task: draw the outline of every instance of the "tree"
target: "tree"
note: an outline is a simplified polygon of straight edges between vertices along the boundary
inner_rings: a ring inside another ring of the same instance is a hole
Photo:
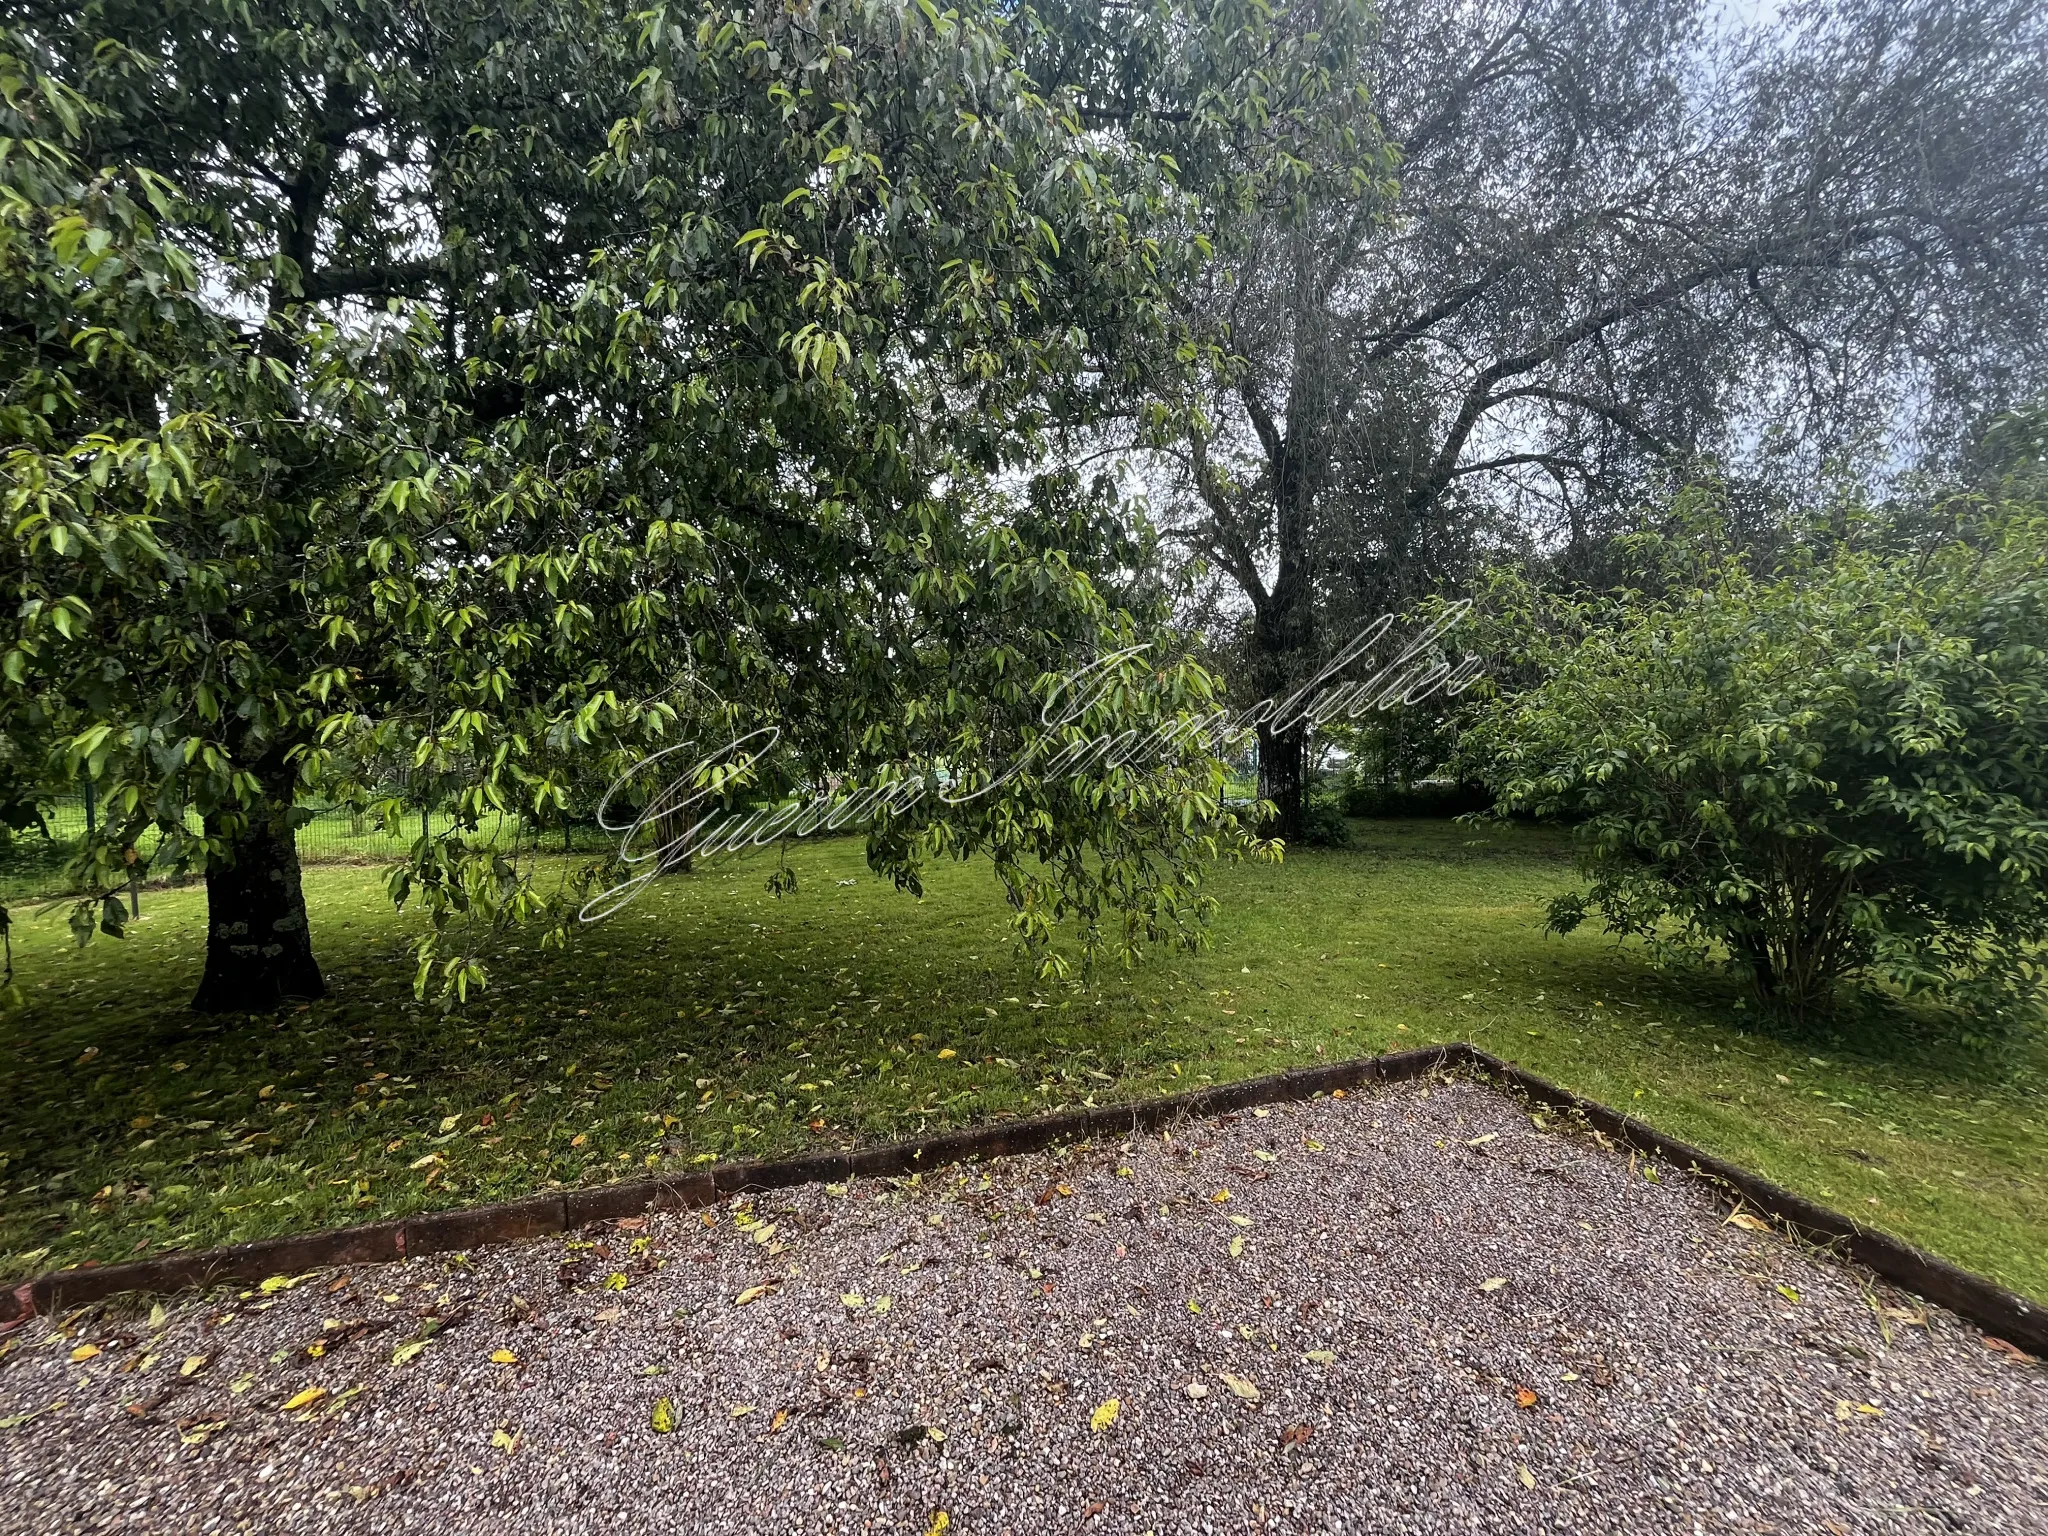
[[[1647,565],[1690,573],[1660,598],[1627,589],[1601,598],[1545,597],[1511,569],[1498,573],[1489,592],[1492,628],[1520,639],[1534,685],[1502,693],[1467,726],[1460,752],[1496,794],[1495,810],[1569,819],[1589,888],[1553,902],[1549,926],[1567,932],[1596,912],[1611,933],[1639,938],[1663,955],[1727,959],[1766,1004],[1798,1016],[1826,1007],[1838,983],[1862,974],[1996,1018],[2033,1012],[2048,983],[2037,957],[2048,928],[2048,777],[2042,769],[2048,736],[2048,523],[2040,506],[1947,501],[1940,538],[1902,549],[1886,519],[1851,522],[1849,539],[1805,546],[1782,571],[1758,577],[1724,547],[1712,553],[1713,494],[1695,489],[1681,499],[1685,542],[1633,541]]]
[[[1209,686],[1127,579],[1137,554],[1126,517],[1073,477],[1042,478],[1022,497],[998,478],[1040,462],[1045,434],[1129,387],[1119,358],[1166,324],[1161,283],[1194,254],[1151,229],[1159,175],[1095,152],[1066,104],[1039,96],[1017,70],[1000,10],[937,14],[859,3],[649,11],[633,33],[584,0],[164,7],[106,0],[36,6],[8,44],[5,488],[18,619],[0,659],[16,761],[44,777],[83,768],[102,784],[107,818],[82,863],[105,886],[144,826],[162,828],[166,858],[205,862],[211,924],[199,1008],[246,1009],[320,991],[292,847],[299,800],[317,790],[400,818],[393,768],[458,784],[455,831],[418,840],[391,889],[433,914],[419,978],[461,993],[484,977],[475,942],[499,925],[574,912],[575,891],[547,900],[530,865],[472,834],[491,816],[559,812],[573,785],[687,740],[726,741],[779,722],[786,751],[745,765],[744,788],[771,797],[799,779],[930,777],[1119,714],[1138,725],[1200,704]],[[1136,938],[1193,932],[1201,860],[1242,846],[1212,759],[1194,747],[1107,773],[1092,798],[1018,774],[978,799],[877,816],[869,856],[906,885],[933,851],[994,853],[1027,937],[1043,939],[1049,914],[1136,914]],[[1077,659],[1160,641],[1088,721],[1049,726],[1039,706]]]
[[[1905,458],[1959,441],[1958,430],[2042,379],[2048,124],[2034,106],[2048,42],[2041,9],[2013,0],[1831,0],[1752,33],[1720,29],[1703,0],[1513,0],[1479,4],[1385,0],[1369,42],[1333,61],[1330,98],[1362,91],[1398,160],[1389,177],[1300,177],[1307,196],[1286,204],[1211,198],[1209,231],[1223,257],[1195,304],[1233,358],[1168,454],[1179,489],[1166,501],[1170,531],[1226,579],[1245,616],[1246,667],[1261,692],[1311,672],[1364,621],[1471,576],[1488,548],[1586,548],[1671,473],[1717,458],[1732,476],[1763,453],[1772,484],[1883,434]],[[1261,741],[1283,832],[1290,833],[1303,740]],[[1341,28],[1328,6],[1292,6],[1300,27]]]

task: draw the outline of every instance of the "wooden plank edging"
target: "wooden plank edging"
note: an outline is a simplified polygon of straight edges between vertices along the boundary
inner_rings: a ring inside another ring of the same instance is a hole
[[[696,1173],[540,1194],[514,1201],[116,1264],[56,1270],[0,1292],[0,1329],[124,1293],[166,1293],[348,1265],[385,1262],[571,1231],[655,1209],[698,1209],[735,1195],[861,1177],[899,1177],[969,1162],[1042,1151],[1058,1145],[1162,1129],[1175,1123],[1459,1069],[1511,1089],[1528,1100],[1575,1113],[1604,1134],[1721,1186],[1810,1242],[1818,1243],[2033,1353],[2048,1356],[2048,1310],[1882,1232],[1876,1231],[1462,1041],[1288,1071],[1129,1104],[1081,1108],[867,1148],[779,1160],[720,1164]]]

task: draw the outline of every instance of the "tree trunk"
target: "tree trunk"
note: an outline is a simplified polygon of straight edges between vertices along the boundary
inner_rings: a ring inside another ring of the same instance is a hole
[[[1271,801],[1276,809],[1266,833],[1292,843],[1300,841],[1304,834],[1306,801],[1307,727],[1299,722],[1278,731],[1261,724],[1257,733],[1261,798]]]
[[[325,984],[312,950],[289,804],[264,806],[233,841],[229,859],[210,862],[207,870],[208,928],[205,970],[192,1007],[208,1013],[272,1011],[291,999],[310,999],[325,996]],[[208,817],[208,835],[220,836],[218,820]]]

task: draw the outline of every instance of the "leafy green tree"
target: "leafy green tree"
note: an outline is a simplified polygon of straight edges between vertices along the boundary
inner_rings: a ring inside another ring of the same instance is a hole
[[[1596,912],[1610,932],[1644,939],[1660,953],[1723,957],[1747,975],[1760,999],[1797,1015],[1826,1006],[1838,981],[1861,974],[1992,1017],[2030,1012],[2043,995],[2040,946],[2048,936],[2048,683],[2048,519],[2039,507],[1951,508],[1948,536],[1911,551],[1886,550],[1881,525],[1762,577],[1711,547],[1712,495],[1688,492],[1682,545],[1644,539],[1636,552],[1691,576],[1661,583],[1667,596],[1546,597],[1512,572],[1495,576],[1487,635],[1521,639],[1501,660],[1535,679],[1484,707],[1461,742],[1466,763],[1493,787],[1498,810],[1571,820],[1588,888],[1555,901],[1549,925],[1566,932]]]
[[[1200,863],[1246,846],[1200,743],[1101,769],[1088,784],[982,766],[1088,729],[1147,727],[1201,707],[1211,684],[1172,644],[1123,509],[1071,476],[1037,474],[1061,440],[1137,387],[1127,358],[1171,353],[1166,286],[1199,253],[1163,223],[1166,171],[1093,142],[1066,100],[1037,92],[1015,64],[1008,13],[860,4],[654,8],[632,23],[584,0],[29,4],[4,61],[4,470],[14,622],[0,655],[12,771],[45,786],[83,769],[101,785],[106,821],[81,858],[94,891],[111,891],[144,827],[162,829],[164,858],[205,864],[210,936],[197,1007],[242,1010],[321,991],[293,853],[300,802],[317,792],[402,818],[396,775],[449,788],[456,828],[417,840],[391,891],[432,914],[419,980],[461,993],[484,978],[479,945],[501,926],[551,916],[557,935],[591,880],[549,896],[531,863],[479,834],[501,812],[550,819],[580,787],[681,743],[727,744],[771,723],[784,737],[728,787],[771,799],[797,784],[985,774],[984,795],[930,795],[876,814],[870,860],[906,886],[933,853],[992,854],[1030,940],[1077,915],[1091,944],[1198,932]],[[1081,720],[1045,714],[1058,677],[1091,654],[1134,654]]]

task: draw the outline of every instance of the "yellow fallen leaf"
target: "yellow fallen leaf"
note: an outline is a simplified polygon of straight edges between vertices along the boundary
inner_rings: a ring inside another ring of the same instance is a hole
[[[280,1411],[291,1412],[310,1406],[328,1395],[324,1387],[313,1386],[303,1389],[285,1402]]]
[[[292,1288],[298,1284],[301,1277],[274,1275],[263,1280],[258,1288],[263,1295],[271,1295]]]
[[[204,1355],[195,1355],[184,1360],[179,1367],[179,1376],[184,1377],[189,1377],[205,1366],[211,1357]]]
[[[1767,1232],[1771,1230],[1769,1223],[1746,1212],[1738,1211],[1731,1214],[1724,1224],[1733,1225],[1745,1230],[1757,1232]]]
[[[950,1517],[947,1511],[940,1509],[934,1511],[925,1536],[942,1536],[950,1527]]]
[[[1336,1356],[1333,1351],[1323,1350],[1312,1350],[1304,1353],[1303,1360],[1310,1362],[1325,1365],[1331,1365],[1335,1363]]]
[[[1526,1465],[1517,1465],[1517,1477],[1525,1489],[1532,1490],[1536,1487],[1536,1480]]]
[[[1231,1258],[1240,1258],[1244,1252],[1245,1240],[1242,1235],[1231,1237],[1228,1250]]]
[[[492,1352],[490,1358],[493,1363],[504,1365],[512,1365],[517,1363],[518,1358],[512,1350],[505,1348],[501,1348]]]
[[[871,1310],[878,1314],[888,1312],[893,1304],[892,1296],[885,1295],[874,1298],[871,1304]]]
[[[785,1426],[789,1419],[789,1412],[784,1409],[777,1409],[773,1417],[770,1428],[770,1433],[778,1432]]]
[[[670,1397],[665,1396],[660,1398],[653,1404],[650,1421],[652,1430],[659,1433],[671,1433],[676,1427],[677,1421],[674,1403]]]
[[[1489,1293],[1504,1287],[1508,1282],[1507,1277],[1491,1277],[1480,1282],[1479,1289],[1483,1292]]]
[[[1220,1189],[1210,1197],[1211,1203],[1221,1203],[1226,1202],[1231,1198],[1229,1190],[1225,1189]]]
[[[1102,1432],[1116,1421],[1120,1408],[1120,1399],[1112,1398],[1102,1403],[1091,1414],[1090,1423],[1091,1429],[1096,1432]]]
[[[951,1048],[944,1048],[937,1053],[940,1060],[954,1059],[958,1052]]]
[[[460,1114],[450,1114],[442,1119],[439,1125],[440,1134],[446,1134],[456,1129],[460,1122]]]
[[[735,1419],[747,1416],[757,1411],[757,1406],[749,1404],[735,1404],[730,1406],[730,1416]]]
[[[1468,1140],[1465,1144],[1469,1147],[1477,1148],[1497,1139],[1497,1133],[1488,1133]]]
[[[493,1431],[491,1438],[491,1445],[509,1455],[515,1451],[520,1441],[520,1434],[501,1427]]]
[[[82,1362],[98,1356],[102,1352],[99,1346],[87,1343],[76,1347],[70,1354],[70,1359],[74,1362]]]
[[[392,1361],[393,1366],[402,1366],[418,1356],[426,1346],[425,1341],[412,1341],[398,1346],[393,1352]]]
[[[1789,1302],[1797,1304],[1800,1300],[1800,1293],[1791,1286],[1780,1284],[1775,1287],[1777,1293]]]
[[[865,1305],[865,1297],[860,1293],[845,1293],[840,1298],[843,1305],[848,1308],[859,1309]]]
[[[739,1306],[747,1305],[759,1299],[772,1289],[772,1284],[762,1284],[746,1288],[736,1296],[734,1305]]]
[[[1218,1376],[1230,1389],[1234,1394],[1245,1401],[1256,1402],[1260,1400],[1260,1390],[1251,1380],[1225,1372],[1218,1372]]]

